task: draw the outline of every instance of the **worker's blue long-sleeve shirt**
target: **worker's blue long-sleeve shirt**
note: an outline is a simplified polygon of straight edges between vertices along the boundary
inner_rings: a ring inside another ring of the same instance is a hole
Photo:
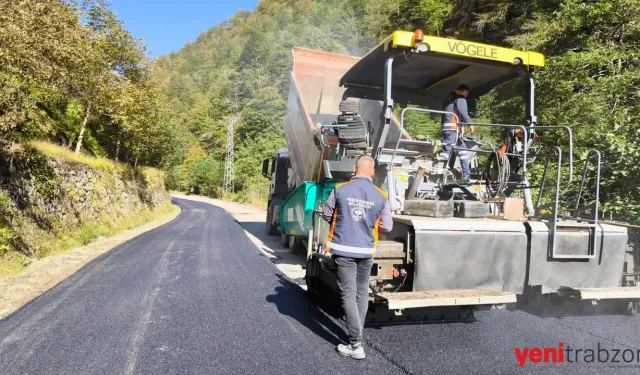
[[[443,111],[450,112],[442,115],[442,123],[453,123],[453,115],[450,113],[455,113],[455,109],[457,109],[458,117],[458,122],[467,123],[473,123],[469,115],[468,110],[467,100],[463,96],[455,95],[450,95],[445,101]]]

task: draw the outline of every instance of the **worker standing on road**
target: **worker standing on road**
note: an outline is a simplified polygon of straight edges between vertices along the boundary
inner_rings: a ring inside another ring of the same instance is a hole
[[[462,84],[444,100],[443,111],[448,112],[442,115],[441,126],[442,136],[442,140],[445,144],[443,152],[440,153],[440,160],[448,160],[452,149],[452,145],[462,148],[467,148],[462,138],[464,131],[464,126],[459,123],[473,123],[468,113],[467,97],[469,93],[469,86]],[[470,153],[462,149],[459,154],[462,171],[462,179],[470,179],[471,169]],[[469,126],[470,134],[473,134],[475,130],[474,126]]]
[[[365,359],[363,343],[363,329],[369,301],[369,279],[373,262],[372,258],[378,237],[378,229],[389,233],[393,224],[389,203],[385,192],[375,186],[372,182],[375,171],[373,158],[362,155],[357,161],[354,169],[355,175],[349,182],[338,184],[328,198],[323,213],[324,220],[331,223],[327,246],[331,251],[337,270],[337,282],[347,323],[349,341],[348,345],[338,344],[337,351],[342,355],[356,359]]]

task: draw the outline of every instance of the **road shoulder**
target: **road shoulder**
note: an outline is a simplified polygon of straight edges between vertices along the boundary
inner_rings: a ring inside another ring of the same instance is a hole
[[[224,210],[231,215],[234,219],[244,230],[249,239],[254,243],[263,256],[267,257],[279,270],[290,279],[298,282],[303,279],[305,275],[304,264],[304,254],[293,254],[286,248],[281,245],[279,236],[270,236],[266,234],[265,224],[266,214],[266,210],[243,204],[204,197],[172,192],[171,196],[177,198],[191,200],[210,204]],[[303,289],[305,285],[300,285]]]
[[[177,206],[175,210],[141,226],[127,230],[110,237],[101,237],[90,244],[67,251],[63,253],[36,260],[19,274],[0,279],[0,320],[11,314],[27,303],[62,281],[99,256],[120,245],[146,232],[168,223],[178,216],[180,210]]]

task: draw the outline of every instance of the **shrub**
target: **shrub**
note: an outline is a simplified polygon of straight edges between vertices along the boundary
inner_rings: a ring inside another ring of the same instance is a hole
[[[223,184],[223,164],[219,161],[215,160],[211,157],[207,157],[195,161],[188,166],[187,177],[188,175],[188,189],[193,188],[193,192],[197,194],[215,197],[219,190],[217,189]]]
[[[178,165],[172,167],[166,171],[166,178],[165,183],[168,190],[188,191],[189,187],[188,184],[188,180],[187,169],[185,165]]]

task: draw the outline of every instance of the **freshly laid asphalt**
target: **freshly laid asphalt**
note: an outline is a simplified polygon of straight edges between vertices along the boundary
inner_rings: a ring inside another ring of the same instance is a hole
[[[365,329],[367,360],[357,361],[338,356],[333,347],[345,338],[341,323],[325,314],[256,249],[241,227],[223,210],[209,204],[176,199],[183,211],[173,222],[144,234],[110,251],[0,322],[0,374],[420,374],[639,373],[640,319],[629,315],[610,315],[544,318],[521,311],[497,310],[476,312],[477,322],[394,326]],[[633,349],[637,356],[632,364],[590,363],[518,367],[513,348],[556,347],[560,341],[573,348]]]

